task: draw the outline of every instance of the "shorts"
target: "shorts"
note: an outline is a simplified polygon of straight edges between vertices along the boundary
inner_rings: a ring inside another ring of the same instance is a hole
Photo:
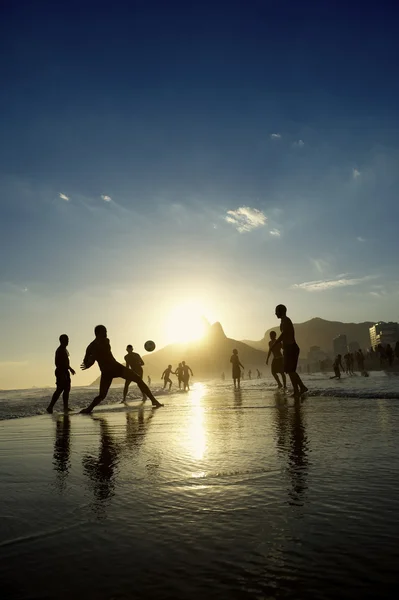
[[[232,372],[232,378],[235,379],[240,379],[241,377],[241,371],[240,367],[233,367]]]
[[[279,374],[284,373],[284,359],[282,355],[281,357],[273,358],[271,366],[271,370],[272,374]]]
[[[284,351],[284,359],[283,357],[284,365],[284,369],[285,373],[292,373],[296,372],[299,356],[300,350],[297,344],[295,343],[284,346],[283,353]]]
[[[69,391],[71,387],[71,380],[69,371],[60,371],[57,369],[55,370],[56,382],[56,386],[60,389]]]

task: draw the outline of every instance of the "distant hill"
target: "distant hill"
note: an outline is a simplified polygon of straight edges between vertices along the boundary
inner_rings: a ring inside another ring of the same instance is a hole
[[[144,372],[145,378],[149,375],[155,381],[160,381],[163,370],[171,363],[175,370],[179,362],[185,361],[192,369],[196,378],[220,378],[221,373],[225,371],[226,377],[230,377],[231,366],[230,359],[234,347],[238,350],[240,360],[247,372],[250,367],[253,371],[256,367],[265,369],[266,353],[243,342],[226,337],[221,324],[217,322],[209,326],[207,333],[201,340],[183,344],[172,344],[150,354],[142,356],[145,363]],[[100,379],[97,379],[92,385],[97,385]],[[115,383],[122,383],[122,380],[115,380]]]
[[[332,354],[333,350],[333,339],[339,335],[344,334],[347,336],[348,343],[355,341],[359,342],[361,348],[366,348],[370,346],[369,329],[375,322],[353,323],[334,322],[318,318],[314,318],[303,323],[294,324],[297,342],[301,349],[301,356],[305,357],[311,346],[318,346],[325,352]],[[270,329],[266,331],[264,337],[258,341],[253,341],[245,340],[245,343],[257,349],[265,351],[268,347],[269,335],[270,331],[275,330],[279,335],[279,321],[276,320],[276,327]]]

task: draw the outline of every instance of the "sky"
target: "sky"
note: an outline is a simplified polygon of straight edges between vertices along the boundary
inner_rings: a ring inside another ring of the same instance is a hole
[[[315,317],[346,321],[398,320],[399,280],[398,264],[399,172],[399,39],[397,35],[398,10],[393,2],[368,2],[257,0],[201,1],[30,2],[4,0],[0,10],[0,255],[0,389],[53,385],[53,357],[60,333],[69,333],[72,365],[77,369],[97,323],[106,323],[115,357],[122,359],[128,342],[141,352],[146,339],[153,339],[158,347],[194,335],[200,317],[221,322],[227,335],[235,339],[260,339],[268,327],[275,325],[274,306],[283,302],[295,323]],[[98,374],[93,370],[76,376],[75,384],[89,383]]]

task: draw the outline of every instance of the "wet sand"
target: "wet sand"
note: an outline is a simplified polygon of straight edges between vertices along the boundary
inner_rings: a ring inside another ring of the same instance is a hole
[[[69,598],[117,599],[134,598],[321,598],[390,597],[397,584],[399,518],[397,433],[399,422],[398,401],[313,397],[301,403],[259,390],[213,392],[205,385],[197,384],[190,394],[170,397],[163,409],[114,406],[101,408],[91,416],[46,415],[0,422],[0,485],[0,580],[4,599]]]

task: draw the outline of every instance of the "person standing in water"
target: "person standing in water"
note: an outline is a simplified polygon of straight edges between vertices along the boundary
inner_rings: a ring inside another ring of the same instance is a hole
[[[101,372],[100,387],[98,396],[93,400],[89,406],[80,412],[84,414],[89,414],[101,401],[105,399],[112,383],[113,378],[122,378],[129,382],[134,381],[139,387],[143,394],[151,400],[153,406],[157,408],[163,405],[156,400],[151,391],[138,374],[117,362],[113,356],[111,350],[110,342],[107,336],[107,328],[103,325],[99,325],[95,327],[95,339],[87,348],[86,353],[81,366],[82,371],[88,369],[97,361]]]
[[[172,380],[170,379],[170,375],[172,372],[172,365],[168,365],[167,369],[164,370],[161,377],[163,379],[164,383],[163,389],[165,389],[167,385],[168,383],[169,385],[169,391],[170,391],[172,384]]]
[[[133,351],[133,346],[129,344],[126,348],[127,353],[124,358],[126,364],[126,368],[130,369],[134,372],[142,379],[143,377],[143,370],[144,362],[139,354]],[[128,392],[129,386],[131,382],[127,380],[125,382],[123,394],[123,399],[121,403],[126,403],[126,399]],[[143,394],[143,401],[147,400],[145,394]]]
[[[271,353],[273,354],[273,358],[271,366],[271,372],[277,383],[279,389],[286,388],[286,377],[284,371],[284,360],[282,352],[282,342],[276,343],[276,339],[277,335],[275,331],[270,332],[269,350],[268,355],[266,361],[267,366],[269,361]],[[281,384],[279,377],[279,374],[281,374],[282,382]]]
[[[242,368],[244,371],[244,367],[240,362],[237,349],[233,349],[233,353],[230,359],[230,363],[232,364],[232,376],[234,384],[234,389],[240,389],[241,371]]]
[[[261,374],[259,370],[260,369],[256,369],[257,373],[257,379],[260,379],[261,378]]]
[[[190,373],[193,377],[193,373],[191,368],[187,365],[186,365],[185,361],[182,361],[182,370],[183,390],[185,391],[189,391],[190,389],[189,387]]]
[[[64,412],[68,412],[69,408],[68,404],[71,385],[71,381],[70,374],[75,375],[75,371],[70,367],[69,354],[67,347],[69,343],[69,339],[66,334],[62,334],[59,338],[60,345],[55,352],[55,363],[56,389],[53,395],[50,403],[46,410],[50,415],[53,411],[54,406],[62,393],[63,395],[63,404]]]
[[[248,374],[248,379],[251,380],[252,378],[252,371],[253,370],[249,369]]]
[[[281,304],[276,307],[275,313],[277,318],[281,319],[280,329],[281,333],[274,343],[270,348],[272,350],[275,345],[281,342],[283,346],[284,372],[289,375],[293,388],[293,392],[292,397],[298,397],[307,392],[308,388],[303,383],[300,377],[296,371],[299,357],[300,350],[295,339],[295,332],[293,324],[291,320],[287,315],[287,308]]]
[[[182,363],[179,363],[177,368],[175,372],[175,374],[178,378],[178,381],[179,389],[181,389],[181,386],[183,382],[183,370]]]
[[[344,368],[342,364],[342,358],[341,354],[338,354],[335,359],[333,363],[334,375],[329,379],[341,379],[341,370],[344,371]]]
[[[148,385],[149,387],[151,384],[151,377],[148,375],[147,379]]]

